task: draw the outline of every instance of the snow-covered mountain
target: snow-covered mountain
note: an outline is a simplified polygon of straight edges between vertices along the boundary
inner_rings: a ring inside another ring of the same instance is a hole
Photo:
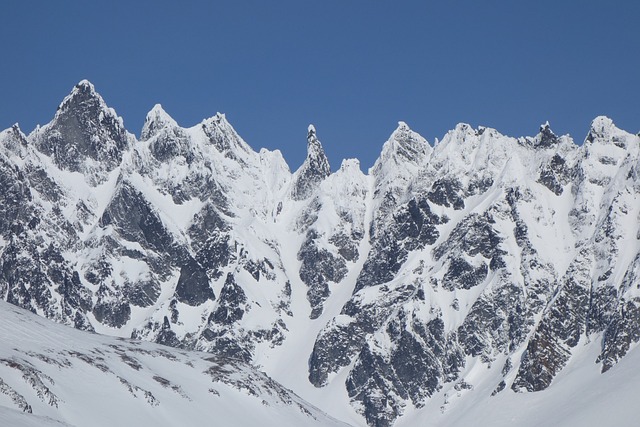
[[[152,341],[185,350],[205,351],[254,366],[334,417],[355,425],[386,426],[438,415],[452,422],[459,407],[472,414],[469,402],[525,402],[551,393],[569,369],[588,366],[604,373],[592,382],[603,385],[619,363],[632,355],[640,338],[640,137],[620,130],[607,117],[596,117],[582,146],[565,136],[556,136],[546,123],[535,137],[513,139],[491,129],[460,124],[433,147],[402,122],[384,145],[380,157],[366,175],[356,160],[345,160],[333,174],[313,125],[307,130],[308,158],[293,174],[278,150],[254,152],[220,113],[191,128],[180,127],[158,104],[149,112],[138,141],[87,80],[82,82],[65,98],[51,122],[26,136],[17,125],[0,133],[0,291],[4,300],[61,323],[104,334]]]

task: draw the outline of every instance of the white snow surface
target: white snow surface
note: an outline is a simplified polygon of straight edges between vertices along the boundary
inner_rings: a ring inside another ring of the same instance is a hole
[[[599,352],[599,346],[582,342],[578,351],[570,363],[554,380],[552,386],[545,390],[533,393],[516,393],[508,389],[494,396],[489,396],[499,380],[499,372],[493,372],[482,365],[475,376],[479,381],[473,383],[473,390],[453,390],[441,391],[430,400],[424,408],[410,410],[396,423],[394,427],[407,427],[421,425],[440,427],[490,426],[495,427],[506,427],[510,426],[527,427],[557,426],[562,427],[619,426],[631,427],[637,425],[638,417],[635,403],[640,392],[640,352],[637,347],[608,372],[601,374],[599,366],[593,363]]]
[[[283,403],[274,391],[282,391],[247,365],[225,365],[225,360],[209,362],[210,354],[179,350],[148,343],[91,334],[53,323],[0,300],[0,425],[15,427],[64,427],[128,425],[147,426],[186,426],[207,425],[215,418],[216,425],[251,426],[348,426],[326,415],[292,394],[287,394],[293,403]],[[515,393],[508,389],[490,398],[490,393],[500,379],[498,363],[493,370],[482,365],[472,368],[474,381],[472,390],[455,391],[449,386],[433,396],[424,408],[409,410],[395,425],[399,427],[421,425],[456,427],[476,425],[536,427],[550,425],[569,427],[612,425],[633,427],[637,421],[636,401],[640,391],[640,353],[636,347],[619,363],[603,375],[593,361],[599,352],[596,344],[581,342],[577,355],[547,390],[534,393]],[[250,380],[248,387],[257,389],[262,393],[254,396],[244,385],[228,384],[228,378],[241,379],[248,376]],[[324,399],[335,403],[346,398],[339,390],[324,390]],[[12,392],[18,393],[30,407],[32,413],[24,412],[12,398]],[[333,415],[340,414],[353,425],[366,425],[354,417],[334,408]],[[206,373],[213,366],[232,372],[228,376]]]
[[[57,399],[59,407],[52,406],[16,368],[0,363],[0,378],[30,403],[34,415],[18,413],[8,393],[0,394],[0,425],[29,426],[88,425],[138,425],[142,426],[209,425],[213,416],[222,425],[343,425],[321,412],[354,425],[366,425],[352,404],[344,386],[351,365],[333,373],[326,386],[317,389],[308,381],[308,361],[317,337],[324,329],[352,321],[340,311],[350,298],[370,304],[408,283],[416,283],[425,293],[426,303],[414,309],[425,320],[441,314],[447,332],[456,330],[479,297],[492,291],[498,280],[490,275],[479,287],[449,291],[428,285],[431,278],[443,278],[447,260],[434,260],[433,249],[447,240],[458,223],[469,215],[493,212],[508,259],[507,269],[513,282],[524,289],[521,256],[507,212],[505,188],[518,188],[524,194],[518,206],[520,215],[529,227],[527,234],[541,261],[551,266],[550,281],[563,277],[583,246],[603,252],[611,248],[598,247],[598,234],[609,206],[617,213],[612,217],[629,233],[618,237],[615,248],[620,255],[612,266],[595,264],[594,270],[604,272],[611,268],[610,282],[618,284],[640,250],[638,192],[617,191],[639,162],[640,139],[617,128],[609,118],[599,117],[592,123],[592,140],[577,148],[569,137],[560,137],[557,146],[532,149],[541,137],[514,139],[489,128],[474,129],[461,123],[434,147],[401,121],[368,174],[362,173],[356,159],[345,160],[339,170],[325,179],[307,200],[292,200],[290,187],[295,177],[279,151],[253,150],[236,132],[221,113],[190,128],[182,128],[157,104],[148,115],[141,136],[124,155],[122,164],[95,184],[76,172],[60,170],[51,159],[19,141],[33,141],[46,126],[26,137],[16,127],[0,133],[0,154],[20,166],[39,167],[65,192],[59,203],[63,216],[78,230],[80,251],[64,254],[82,273],[89,262],[105,256],[96,242],[119,235],[112,229],[100,227],[100,218],[123,178],[145,197],[175,241],[189,246],[188,228],[207,204],[213,185],[228,201],[227,211],[219,213],[233,227],[229,234],[237,256],[210,285],[217,298],[230,272],[251,302],[245,317],[229,331],[240,336],[256,329],[271,329],[279,318],[285,322],[282,344],[257,343],[252,363],[320,410],[294,396],[291,406],[268,394],[256,397],[202,373],[211,367],[210,355],[78,332],[36,317],[0,302],[0,357],[5,361],[15,360],[40,372],[40,381]],[[539,426],[636,425],[635,401],[640,392],[640,354],[635,346],[620,362],[602,375],[596,361],[602,337],[590,343],[583,342],[548,390],[534,393],[514,393],[509,386],[495,397],[490,396],[500,379],[505,355],[498,355],[491,365],[470,360],[460,377],[471,383],[474,389],[457,391],[448,383],[417,410],[409,401],[396,426],[431,425],[437,426],[500,425]],[[382,286],[373,286],[353,295],[356,282],[371,249],[370,238],[376,227],[393,217],[395,208],[428,191],[439,178],[454,176],[463,188],[486,179],[491,181],[485,193],[468,196],[461,210],[428,202],[432,212],[449,220],[438,225],[439,236],[434,245],[411,252],[395,278]],[[331,255],[339,254],[331,240],[338,232],[363,236],[357,243],[359,258],[345,263],[348,272],[339,283],[332,283],[320,317],[311,320],[306,284],[300,279],[299,249],[310,229]],[[179,270],[163,278],[159,300],[146,308],[134,307],[127,324],[118,329],[107,326],[88,316],[96,332],[125,337],[148,323],[162,324],[177,283]],[[559,152],[570,168],[580,165],[578,184],[557,195],[538,182],[541,167]],[[170,326],[179,339],[202,331],[204,320],[217,308],[218,299],[193,307],[179,302],[179,320]],[[150,271],[142,261],[124,257],[110,261],[119,286],[148,277]],[[273,263],[272,276],[256,279],[243,268],[248,262],[266,260]],[[268,388],[267,380],[244,364],[231,377],[250,377]],[[290,315],[278,311],[286,281],[291,284]],[[45,221],[57,208],[32,189],[33,198],[43,205]],[[382,352],[393,346],[382,333],[369,337]],[[108,369],[85,363],[75,352],[82,353]],[[138,243],[119,240],[128,249],[144,252]],[[77,207],[83,203],[92,214],[80,219]],[[163,150],[173,154],[160,162],[153,154]],[[142,367],[134,370],[124,358],[133,357]],[[485,260],[479,255],[466,260],[473,265]],[[209,350],[206,340],[196,342],[197,349]],[[169,380],[172,385],[165,388],[154,376]],[[575,215],[592,215],[576,225]],[[185,201],[174,197],[179,190],[186,192]],[[148,391],[160,404],[149,404]],[[298,410],[306,407],[318,420]],[[105,114],[118,116],[104,104]],[[55,234],[43,243],[57,243]],[[95,290],[81,275],[82,284]],[[0,239],[0,254],[6,243]]]
[[[216,425],[233,426],[348,426],[323,413],[249,366],[229,360],[214,358],[211,354],[183,351],[148,343],[86,333],[51,322],[0,300],[0,425],[13,427],[104,426],[122,425],[143,427]]]

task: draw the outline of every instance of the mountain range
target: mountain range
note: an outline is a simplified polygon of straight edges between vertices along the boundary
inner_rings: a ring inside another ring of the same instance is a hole
[[[52,121],[26,134],[16,125],[0,133],[0,294],[5,301],[59,323],[117,338],[99,337],[35,320],[24,334],[45,340],[21,339],[9,331],[0,368],[0,401],[24,411],[25,394],[7,378],[17,373],[32,386],[57,378],[50,370],[87,372],[75,350],[104,365],[104,384],[123,378],[139,402],[147,392],[190,401],[172,388],[174,384],[194,401],[210,398],[193,383],[181,384],[172,376],[173,363],[155,364],[168,351],[190,380],[197,369],[210,384],[209,370],[219,370],[222,383],[247,379],[222,398],[241,406],[237,392],[248,388],[280,408],[283,425],[302,425],[300,414],[312,422],[376,426],[413,425],[429,420],[436,425],[469,425],[469,420],[485,419],[489,425],[550,421],[549,414],[523,417],[530,402],[565,416],[566,425],[595,417],[596,411],[627,402],[635,386],[640,324],[640,137],[617,128],[609,117],[596,117],[580,146],[568,136],[556,136],[546,122],[534,137],[511,138],[489,128],[460,124],[432,145],[402,122],[385,143],[378,159],[365,175],[356,159],[348,159],[333,173],[314,126],[307,128],[307,158],[293,173],[278,150],[252,150],[221,113],[190,128],[182,128],[157,104],[149,113],[137,139],[88,81],[81,81],[61,103]],[[564,393],[591,390],[609,397],[586,399],[583,406],[562,405]],[[78,426],[80,412],[46,410],[37,414]],[[118,372],[139,347],[145,357],[131,379]],[[13,330],[21,313],[5,304],[5,329]],[[38,329],[51,330],[76,346],[61,348]],[[633,425],[633,410],[618,410],[618,425]],[[180,401],[161,408],[163,413],[192,411]],[[86,388],[79,386],[62,400],[70,402]],[[244,413],[235,425],[250,425],[251,416]],[[51,364],[39,356],[52,352]]]

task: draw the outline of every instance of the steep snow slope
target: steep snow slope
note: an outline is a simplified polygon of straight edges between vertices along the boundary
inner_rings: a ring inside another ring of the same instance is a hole
[[[438,395],[422,409],[412,411],[394,425],[400,427],[426,424],[436,426],[458,427],[477,425],[533,427],[550,425],[568,427],[615,425],[616,426],[634,426],[638,423],[635,407],[635,398],[640,392],[640,354],[637,349],[631,351],[626,358],[605,374],[601,374],[598,366],[592,362],[599,352],[598,345],[588,345],[581,348],[572,361],[555,379],[552,387],[536,393],[509,393],[490,396],[491,383],[481,383],[472,389],[454,388]]]
[[[221,114],[184,129],[158,104],[149,112],[138,141],[88,82],[82,81],[62,103],[51,122],[27,136],[16,126],[0,133],[0,293],[5,300],[56,321],[105,334],[153,341],[182,349],[201,350],[255,365],[317,406],[351,423],[386,427],[407,416],[441,406],[444,394],[491,388],[460,399],[469,402],[555,388],[556,379],[580,359],[604,372],[614,368],[640,340],[640,137],[618,129],[608,117],[594,119],[584,144],[578,147],[568,136],[556,136],[546,122],[535,137],[514,139],[489,128],[460,124],[433,147],[402,121],[389,138],[373,168],[364,175],[356,159],[346,160],[333,174],[314,126],[307,128],[308,157],[293,174],[278,151],[253,151]],[[580,342],[593,342],[584,360]]]
[[[22,309],[0,302],[0,321],[3,325],[0,336],[0,421],[2,425],[17,427],[28,426],[110,426],[115,425],[162,426],[224,425],[247,426],[264,425],[313,426],[347,426],[324,414],[266,376],[245,364],[208,354],[182,351],[148,343],[89,334],[44,320]]]

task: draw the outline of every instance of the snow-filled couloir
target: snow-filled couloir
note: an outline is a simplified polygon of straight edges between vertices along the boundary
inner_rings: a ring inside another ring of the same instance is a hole
[[[0,133],[0,289],[4,300],[61,323],[104,334],[152,341],[181,349],[204,351],[256,367],[334,417],[355,425],[387,426],[437,418],[453,424],[459,407],[489,418],[490,413],[468,410],[472,402],[526,402],[527,396],[555,396],[552,390],[572,384],[571,370],[590,366],[593,384],[604,384],[635,350],[640,339],[640,137],[618,129],[610,118],[596,117],[583,144],[575,144],[569,136],[556,136],[546,122],[535,137],[511,138],[489,128],[458,125],[433,146],[402,122],[383,146],[380,157],[365,175],[356,159],[345,160],[333,174],[314,126],[307,128],[308,157],[293,173],[279,151],[252,150],[221,113],[185,129],[157,104],[147,115],[139,140],[125,129],[123,122],[85,80],[65,98],[51,122],[25,135],[17,125]]]

